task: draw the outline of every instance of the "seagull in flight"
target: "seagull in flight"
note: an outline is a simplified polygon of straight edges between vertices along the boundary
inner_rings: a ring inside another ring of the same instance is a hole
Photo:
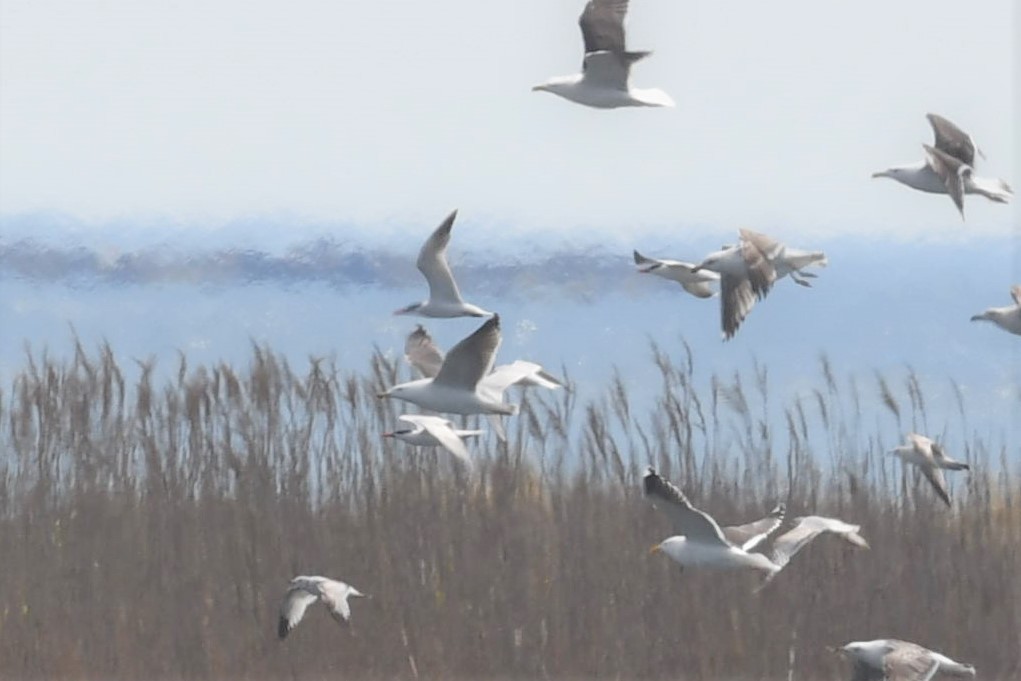
[[[581,73],[553,78],[532,88],[533,91],[547,91],[588,107],[607,109],[630,106],[661,107],[676,106],[670,96],[658,89],[639,89],[630,86],[630,71],[633,64],[652,53],[645,51],[627,51],[625,44],[624,20],[628,9],[629,0],[589,0],[579,19],[584,45],[584,54]]]
[[[976,155],[986,158],[972,138],[951,121],[937,114],[929,113],[927,117],[934,132],[934,145],[923,144],[926,160],[910,164],[893,167],[874,173],[873,178],[883,177],[893,179],[914,189],[929,193],[948,194],[964,219],[964,195],[969,194],[978,194],[998,203],[1008,203],[1013,196],[1012,188],[1002,179],[977,177],[974,173]]]
[[[850,681],[929,681],[939,674],[947,674],[958,677],[974,677],[976,672],[974,666],[957,662],[942,654],[913,643],[895,639],[879,639],[870,641],[850,642],[838,648],[830,648],[831,651],[843,655],[852,662],[853,675]]]
[[[701,263],[692,268],[692,273],[710,270],[719,273],[721,284],[721,321],[724,341],[732,338],[757,301],[764,299],[778,279],[787,276],[802,286],[811,286],[805,278],[815,278],[815,274],[803,270],[810,266],[826,266],[828,262],[825,253],[818,251],[805,251],[791,248],[769,236],[746,229],[741,229],[739,243],[708,254]]]
[[[291,580],[280,607],[278,637],[283,640],[301,621],[309,605],[319,600],[327,607],[331,615],[338,623],[348,624],[351,614],[348,598],[353,597],[368,597],[353,587],[343,582],[320,576],[297,576]]]
[[[456,344],[443,360],[434,378],[424,378],[396,385],[378,394],[379,398],[403,399],[429,411],[469,415],[473,413],[511,415],[518,413],[518,406],[504,403],[501,398],[480,383],[491,372],[497,350],[501,342],[500,322],[499,315],[494,315],[473,333]],[[502,380],[508,385],[524,376],[534,372],[536,365],[528,362],[515,362],[503,371]]]
[[[481,379],[477,389],[478,393],[491,402],[501,402],[505,391],[512,385],[524,387],[542,387],[548,389],[566,388],[562,381],[544,370],[540,364],[518,360],[510,364],[498,366]],[[407,337],[405,345],[405,358],[423,378],[434,378],[439,372],[444,360],[444,354],[435,343],[426,329],[419,324],[416,329]],[[500,415],[491,413],[486,416],[501,442],[507,440],[506,432]]]
[[[395,311],[396,315],[414,314],[420,316],[438,318],[449,318],[466,316],[477,317],[489,316],[493,314],[463,300],[446,258],[446,250],[451,237],[451,230],[457,215],[456,209],[440,224],[423,245],[417,259],[417,266],[424,276],[429,286],[429,298],[422,302],[414,303]]]
[[[719,282],[720,274],[707,269],[694,272],[695,264],[681,261],[649,258],[634,250],[633,258],[639,272],[651,274],[679,283],[689,294],[699,298],[709,298],[716,294],[713,286]]]
[[[1003,307],[988,308],[983,312],[972,317],[970,321],[978,321],[983,320],[991,322],[1008,332],[1017,335],[1021,335],[1021,285],[1016,285],[1011,288],[1011,295],[1014,301],[1014,305]]]
[[[643,479],[645,496],[663,504],[663,510],[671,519],[677,534],[652,547],[650,553],[661,551],[682,566],[698,567],[721,570],[744,568],[752,568],[766,573],[766,578],[759,589],[767,585],[790,561],[803,548],[820,534],[832,533],[859,547],[868,548],[868,544],[859,533],[860,527],[836,519],[817,516],[806,516],[795,519],[793,528],[773,539],[773,549],[770,556],[752,550],[776,532],[783,522],[786,510],[785,505],[781,503],[764,518],[745,525],[723,528],[708,514],[694,507],[681,490],[657,474],[650,466]]]
[[[439,416],[418,414],[404,414],[397,419],[411,426],[384,433],[383,436],[398,439],[412,445],[433,447],[442,446],[451,453],[470,471],[473,467],[473,461],[463,441],[464,438],[478,436],[484,434],[485,430],[467,430],[459,429],[450,421]]]
[[[909,433],[904,444],[893,449],[890,454],[898,457],[905,463],[913,464],[921,470],[937,494],[947,506],[952,506],[943,470],[971,470],[969,465],[952,459],[947,456],[942,446],[928,437],[915,433]]]

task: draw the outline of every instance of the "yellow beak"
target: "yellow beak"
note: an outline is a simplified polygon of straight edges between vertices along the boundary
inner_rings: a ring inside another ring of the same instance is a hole
[[[657,544],[652,546],[649,550],[648,554],[651,555],[653,554],[661,551],[661,544]]]

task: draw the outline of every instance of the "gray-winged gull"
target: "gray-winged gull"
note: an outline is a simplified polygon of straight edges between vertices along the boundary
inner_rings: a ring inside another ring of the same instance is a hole
[[[724,340],[732,338],[757,301],[763,299],[768,293],[777,279],[788,275],[799,284],[806,286],[811,285],[803,278],[816,276],[803,270],[810,266],[826,266],[827,258],[822,251],[804,251],[790,248],[766,235],[746,229],[740,229],[740,242],[709,254],[692,271],[710,270],[721,274],[721,323]]]
[[[977,194],[999,203],[1008,203],[1013,195],[1011,187],[1002,179],[978,177],[973,172],[976,154],[984,157],[972,138],[952,122],[938,115],[930,113],[927,117],[934,131],[934,145],[923,145],[926,157],[923,161],[889,168],[872,174],[873,178],[886,177],[918,190],[930,193],[948,194],[964,218],[964,195]]]
[[[589,0],[579,19],[584,44],[583,73],[551,78],[545,83],[532,87],[533,91],[547,91],[577,103],[596,108],[613,108],[629,106],[674,107],[674,101],[663,90],[632,88],[629,83],[631,66],[651,53],[646,51],[634,52],[626,51],[624,22],[629,0]]]
[[[925,648],[917,644],[895,639],[878,639],[869,641],[850,642],[838,648],[829,649],[847,657],[853,664],[851,681],[929,681],[937,674],[947,674],[959,677],[974,677],[976,672],[973,665],[960,663],[942,654]]]

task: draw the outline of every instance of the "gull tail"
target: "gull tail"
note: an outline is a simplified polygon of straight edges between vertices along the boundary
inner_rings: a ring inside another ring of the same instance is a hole
[[[991,178],[985,178],[972,176],[970,179],[970,185],[971,193],[979,194],[994,202],[1001,203],[1009,203],[1013,196],[1013,191],[1009,184],[1001,179]]]
[[[639,89],[635,88],[630,90],[630,95],[643,106],[656,107],[665,107],[672,108],[676,106],[675,102],[667,93],[662,90],[654,88],[648,89]]]

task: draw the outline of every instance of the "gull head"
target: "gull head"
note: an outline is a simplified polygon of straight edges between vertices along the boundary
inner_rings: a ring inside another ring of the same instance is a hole
[[[581,78],[580,74],[570,76],[560,76],[551,78],[545,82],[534,86],[530,89],[534,92],[541,91],[548,92],[564,96],[565,93],[575,88]]]
[[[349,596],[352,597],[367,598],[371,598],[371,596],[363,593],[359,591],[353,587],[350,587]]]
[[[988,310],[984,312],[970,317],[970,321],[992,321],[992,316]]]

